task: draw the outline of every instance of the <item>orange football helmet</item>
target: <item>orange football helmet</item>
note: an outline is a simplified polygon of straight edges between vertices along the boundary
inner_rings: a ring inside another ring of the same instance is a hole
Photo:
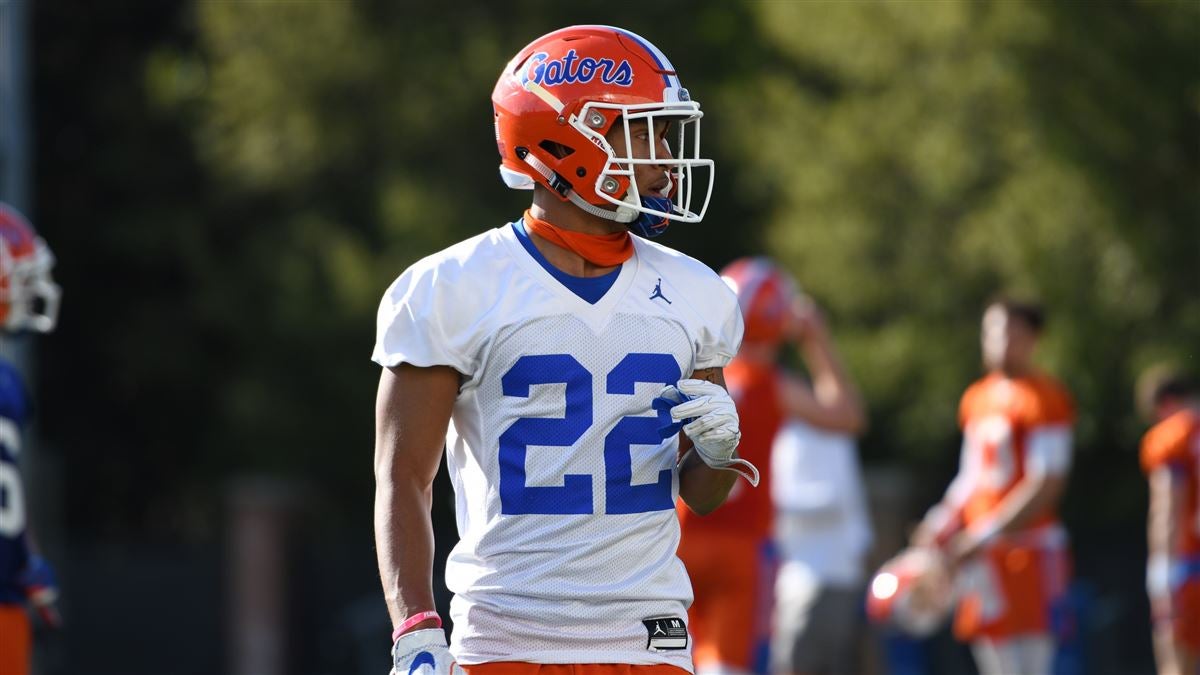
[[[936,632],[946,620],[955,602],[955,593],[951,575],[940,553],[935,549],[912,547],[905,550],[882,565],[871,581],[868,591],[866,610],[869,618],[878,623],[890,623],[904,632],[915,637],[926,637]]]
[[[802,296],[792,277],[766,257],[740,258],[726,266],[720,273],[725,282],[737,294],[744,321],[744,342],[775,343],[783,338],[793,304]]]
[[[538,183],[592,215],[626,223],[641,235],[654,236],[665,230],[668,221],[697,222],[704,216],[712,190],[713,161],[699,157],[700,106],[681,85],[674,68],[659,49],[632,32],[610,26],[588,25],[563,28],[532,41],[507,64],[495,86],[492,97],[501,176],[510,189],[531,189]],[[656,120],[673,121],[676,130],[671,157],[649,157],[618,156],[605,137],[617,123],[623,124],[627,148],[632,147],[630,123],[641,119],[653,128]],[[641,195],[634,179],[634,167],[640,163],[666,166],[671,185],[660,195]],[[693,170],[707,168],[707,187],[697,188]]]
[[[32,226],[20,213],[10,206],[0,203],[0,325],[8,331],[30,330],[43,333],[52,331],[56,324],[61,292],[60,288],[51,278],[50,271],[54,264],[54,257],[43,240],[37,236]]]

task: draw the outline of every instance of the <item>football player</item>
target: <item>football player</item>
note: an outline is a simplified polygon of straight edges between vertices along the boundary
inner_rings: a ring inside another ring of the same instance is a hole
[[[737,407],[743,434],[739,454],[764,470],[770,465],[771,448],[784,421],[791,416],[822,428],[855,433],[863,426],[864,415],[855,390],[840,363],[823,322],[813,304],[799,292],[791,276],[766,258],[748,258],[735,261],[721,271],[722,278],[736,291],[746,328],[740,352],[725,370],[726,383]],[[734,489],[725,504],[710,515],[700,517],[683,503],[678,507],[683,535],[679,553],[693,582],[696,599],[688,613],[695,642],[694,655],[697,674],[766,672],[771,623],[772,598],[774,593],[773,516],[772,489],[752,490],[741,484]],[[813,377],[812,386],[779,366],[780,351],[788,342],[798,345]],[[776,671],[791,673],[794,663],[789,657]],[[853,597],[850,615],[856,614],[858,596]]]
[[[1156,423],[1144,436],[1141,446],[1141,463],[1150,483],[1150,503],[1148,525],[1148,555],[1146,583],[1152,610],[1154,646],[1159,675],[1192,675],[1196,673],[1200,648],[1200,405],[1194,385],[1182,376],[1164,369],[1153,369],[1145,374],[1139,383],[1139,401],[1143,412]]]
[[[913,544],[942,547],[956,571],[959,598],[954,625],[956,638],[970,643],[980,672],[985,675],[1017,673],[1039,675],[1051,672],[1058,632],[1066,628],[1062,615],[1069,569],[1066,533],[1055,510],[1065,488],[1072,452],[1073,401],[1063,385],[1034,367],[1034,350],[1044,323],[1044,311],[1036,305],[1004,299],[988,305],[982,319],[982,354],[988,374],[968,388],[960,402],[959,417],[963,432],[959,470],[940,504],[932,508],[914,534]]]
[[[30,404],[19,372],[9,363],[0,359],[0,674],[25,675],[29,672],[32,644],[32,629],[26,607],[34,608],[48,626],[57,627],[59,620],[55,605],[57,590],[53,570],[32,544],[22,481],[17,465],[23,429],[28,419]],[[24,217],[10,206],[0,203],[0,325],[8,335],[25,331],[48,333],[55,327],[60,291],[49,275],[54,261],[49,250]]]
[[[629,673],[665,675],[693,670],[685,613],[693,591],[676,553],[679,537],[675,497],[702,514],[720,506],[740,472],[757,474],[736,452],[741,434],[736,407],[723,386],[722,369],[736,353],[744,331],[736,297],[711,269],[691,258],[650,241],[672,221],[698,222],[711,194],[712,161],[699,157],[699,109],[663,52],[632,32],[608,26],[575,26],[551,32],[527,45],[504,67],[492,95],[501,177],[510,188],[532,190],[532,205],[521,217],[414,263],[389,287],[381,301],[373,360],[383,366],[376,404],[376,541],[384,592],[393,624],[393,669],[401,674],[465,669],[471,675]],[[459,541],[445,563],[453,631],[448,648],[432,595],[431,486],[444,449],[454,491]]]

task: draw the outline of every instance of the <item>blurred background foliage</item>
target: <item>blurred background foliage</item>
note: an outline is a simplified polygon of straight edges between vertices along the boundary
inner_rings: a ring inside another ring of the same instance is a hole
[[[1082,540],[1124,527],[1135,556],[1146,497],[1134,450],[1145,423],[1133,416],[1132,383],[1142,367],[1163,358],[1200,370],[1200,3],[1184,0],[1121,2],[665,2],[630,5],[521,1],[513,3],[161,2],[126,11],[74,2],[34,3],[32,55],[36,134],[36,223],[56,252],[66,297],[60,332],[42,343],[40,400],[56,424],[43,424],[50,448],[64,459],[68,535],[115,541],[203,542],[218,535],[221,482],[242,472],[279,473],[308,483],[317,532],[336,532],[362,544],[369,563],[373,395],[378,369],[369,361],[376,303],[386,285],[416,258],[520,215],[529,195],[505,190],[498,177],[489,95],[502,65],[531,38],[569,23],[616,23],[642,34],[666,51],[705,110],[704,148],[719,164],[713,204],[704,224],[674,226],[662,240],[718,268],[736,256],[763,253],[779,258],[822,306],[870,406],[872,427],[862,446],[868,462],[904,464],[924,477],[931,501],[956,467],[958,395],[978,373],[978,319],[985,301],[999,292],[1042,300],[1050,312],[1041,362],[1069,385],[1079,403],[1077,472],[1067,502],[1068,521]]]

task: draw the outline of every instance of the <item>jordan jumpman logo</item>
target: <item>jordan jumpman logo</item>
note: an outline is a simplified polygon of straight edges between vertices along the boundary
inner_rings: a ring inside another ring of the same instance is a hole
[[[658,298],[664,300],[668,304],[672,304],[672,302],[664,296],[661,290],[661,278],[659,278],[657,283],[652,293],[648,298],[652,300]]]

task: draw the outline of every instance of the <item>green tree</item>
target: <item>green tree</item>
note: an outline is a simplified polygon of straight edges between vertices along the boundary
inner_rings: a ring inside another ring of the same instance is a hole
[[[44,432],[67,457],[69,520],[77,528],[111,537],[213,538],[222,480],[234,472],[263,471],[309,479],[324,517],[321,532],[345,530],[369,538],[371,412],[377,368],[369,362],[376,303],[386,285],[415,259],[519,215],[529,195],[506,191],[498,179],[488,96],[501,65],[532,37],[569,23],[620,23],[663,47],[704,109],[704,150],[719,164],[712,208],[703,224],[673,226],[665,242],[718,267],[738,255],[764,253],[780,258],[824,307],[871,408],[872,430],[863,447],[871,459],[907,463],[940,480],[956,461],[955,405],[963,388],[978,374],[978,318],[985,300],[999,291],[1040,298],[1052,315],[1042,361],[1069,384],[1080,404],[1078,465],[1068,501],[1072,523],[1086,532],[1115,524],[1137,530],[1145,503],[1132,449],[1144,424],[1131,413],[1135,373],[1155,359],[1172,358],[1200,371],[1200,63],[1200,4],[1193,2],[669,2],[636,7],[522,1],[509,6],[367,2],[160,2],[136,15],[90,11],[81,3],[35,3],[34,77],[37,124],[37,224],[56,252],[66,297],[61,328],[41,352],[44,419],[70,413],[71,424],[43,424]]]
[[[719,165],[715,203],[705,224],[674,227],[667,241],[719,267],[736,254],[766,252],[782,259],[829,312],[874,413],[870,453],[945,466],[955,440],[954,401],[977,371],[977,318],[984,299],[1001,290],[1042,298],[1052,311],[1044,362],[1069,383],[1081,402],[1081,445],[1107,453],[1132,444],[1141,424],[1130,416],[1129,382],[1154,357],[1192,358],[1200,323],[1194,250],[1198,247],[1196,7],[1186,3],[757,3],[734,6],[711,2],[690,6],[684,31],[666,31],[679,7],[654,8],[629,25],[663,44],[708,112],[705,138]],[[78,340],[96,361],[122,363],[125,376],[93,389],[94,400],[138,400],[163,427],[134,445],[148,447],[183,426],[197,431],[179,439],[195,462],[194,488],[164,495],[199,494],[233,466],[340,477],[328,483],[356,496],[362,489],[374,368],[368,363],[374,305],[385,284],[416,258],[519,214],[528,195],[505,192],[496,177],[487,98],[500,64],[535,34],[571,22],[611,20],[602,13],[528,3],[512,9],[396,7],[386,3],[202,3],[162,13],[171,30],[110,53],[93,78],[126,93],[90,114],[122,141],[102,148],[97,181],[115,207],[90,216],[110,225],[57,244],[73,297],[83,296],[79,251],[99,251],[137,277],[170,281],[125,289],[139,301],[121,307],[121,335]],[[53,223],[81,220],[71,203],[45,205]],[[78,129],[57,136],[54,150],[70,153]]]
[[[1182,3],[861,3],[756,3],[757,27],[773,52],[756,74],[725,91],[726,119],[741,148],[739,186],[770,204],[766,235],[770,250],[787,262],[807,288],[830,308],[876,416],[872,447],[877,454],[943,462],[954,446],[956,397],[978,371],[978,317],[988,297],[1003,292],[1043,300],[1052,321],[1042,356],[1047,367],[1066,379],[1080,401],[1080,443],[1085,451],[1125,457],[1139,426],[1131,417],[1130,394],[1133,373],[1155,355],[1195,358],[1200,307],[1195,252],[1200,249],[1197,136],[1197,9]]]
[[[219,515],[218,484],[234,472],[267,471],[312,480],[326,497],[329,523],[370,506],[371,406],[378,369],[369,362],[376,304],[387,284],[415,259],[520,215],[530,195],[507,191],[499,180],[488,96],[505,60],[536,35],[573,22],[609,22],[608,12],[530,3],[512,8],[304,2],[208,3],[166,5],[140,28],[105,19],[97,27],[126,40],[101,40],[68,8],[39,8],[41,24],[57,27],[43,40],[39,82],[57,84],[41,96],[47,110],[40,211],[69,296],[57,356],[45,371],[52,395],[96,401],[86,425],[48,430],[62,448],[98,445],[117,458],[86,499],[106,504],[115,527],[131,534],[149,526],[177,532],[180,511],[203,537]],[[701,98],[741,65],[735,58],[711,68],[713,46],[730,47],[750,20],[744,9],[707,1],[691,8],[698,30],[670,33],[682,39],[668,46],[688,85]],[[729,241],[753,240],[755,229],[720,227],[719,222],[743,222],[745,210],[721,194],[709,224],[677,227],[667,238],[702,257],[725,253]],[[661,41],[679,7],[664,7],[636,16],[628,25]],[[50,96],[60,91],[105,101],[105,106],[81,106],[85,133]],[[84,363],[120,364],[120,375],[75,383],[71,374]],[[83,134],[92,156],[81,174],[65,151]],[[57,195],[81,190],[106,206],[95,210]],[[105,288],[87,283],[104,269],[122,269],[127,275],[107,275]],[[80,522],[104,517],[105,509],[80,509]],[[88,221],[97,227],[74,231],[67,224]]]

